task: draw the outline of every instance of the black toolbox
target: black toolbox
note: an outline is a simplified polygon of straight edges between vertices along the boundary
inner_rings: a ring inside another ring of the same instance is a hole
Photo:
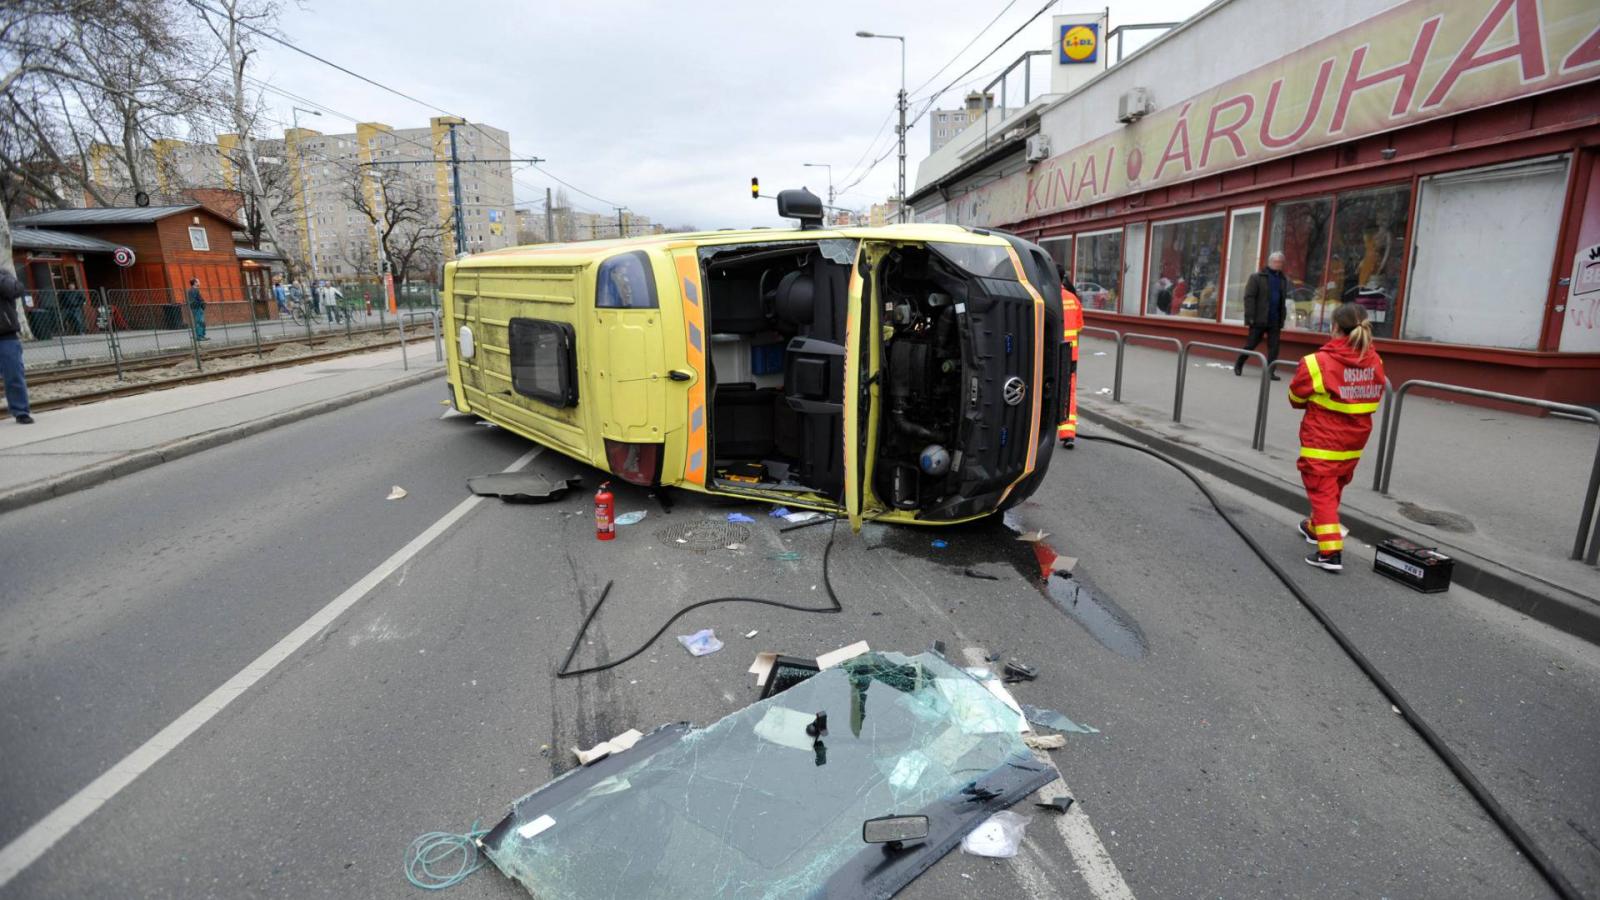
[[[1453,559],[1431,547],[1425,547],[1402,537],[1389,537],[1379,542],[1375,547],[1374,571],[1423,593],[1445,592],[1449,589],[1453,568]]]

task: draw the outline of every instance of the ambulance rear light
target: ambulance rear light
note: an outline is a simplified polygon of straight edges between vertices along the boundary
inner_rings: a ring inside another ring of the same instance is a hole
[[[631,484],[646,486],[658,484],[662,458],[662,445],[655,443],[627,443],[604,439],[609,471]]]

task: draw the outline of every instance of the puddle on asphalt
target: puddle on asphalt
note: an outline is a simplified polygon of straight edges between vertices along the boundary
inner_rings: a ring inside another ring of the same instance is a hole
[[[1084,579],[1081,572],[1071,572],[1056,566],[1057,554],[1048,536],[1039,544],[1017,539],[1034,528],[1024,523],[1017,508],[967,525],[935,529],[883,526],[870,545],[896,551],[919,560],[935,563],[960,573],[967,569],[1008,580],[1002,566],[1011,568],[1106,648],[1128,659],[1142,659],[1150,649],[1141,628],[1130,614]],[[935,540],[944,542],[944,547],[933,547]],[[978,587],[986,582],[975,580],[971,583]]]
[[[1142,631],[1134,619],[1117,604],[1078,579],[1061,572],[1057,572],[1044,583],[1045,595],[1060,609],[1081,626],[1102,645],[1125,658],[1138,660],[1148,653],[1148,645]]]

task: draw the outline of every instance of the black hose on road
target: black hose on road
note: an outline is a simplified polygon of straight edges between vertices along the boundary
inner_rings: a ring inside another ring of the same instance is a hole
[[[1154,449],[1121,439],[1078,433],[1079,441],[1096,441],[1123,447],[1147,454],[1176,469],[1195,485],[1220,516],[1322,626],[1346,654],[1391,703],[1515,846],[1534,866],[1554,891],[1564,900],[1581,900],[1581,894],[1456,754],[1329,617],[1266,551],[1227,511],[1208,487],[1186,466]]]

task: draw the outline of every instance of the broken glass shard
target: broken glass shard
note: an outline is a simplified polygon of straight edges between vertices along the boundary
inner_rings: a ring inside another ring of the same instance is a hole
[[[640,896],[772,898],[890,896],[955,847],[970,830],[1056,777],[1053,767],[1035,759],[1022,740],[1020,714],[968,675],[931,652],[916,656],[869,652],[813,676],[700,730],[682,724],[660,727],[627,750],[566,774],[523,798],[483,841],[486,854],[501,871],[538,897],[597,898]],[[929,817],[928,840],[896,849],[862,842],[863,822],[888,815]],[[807,735],[820,712],[834,723],[825,736]]]

